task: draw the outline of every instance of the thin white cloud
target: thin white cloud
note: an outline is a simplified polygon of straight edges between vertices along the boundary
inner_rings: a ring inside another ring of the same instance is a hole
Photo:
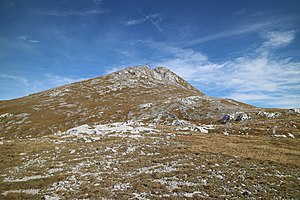
[[[261,102],[263,100],[277,99],[274,97],[270,96],[266,94],[258,93],[250,93],[252,94],[247,93],[243,93],[237,92],[239,93],[231,93],[229,97],[229,98],[237,100],[244,102],[250,102],[248,101],[255,102]]]
[[[39,41],[37,40],[28,40],[28,42],[33,43],[39,43]]]
[[[102,0],[94,0],[95,5],[100,6],[101,6],[102,2]]]
[[[18,92],[20,96],[24,96],[30,94],[46,90],[52,88],[75,82],[81,81],[86,79],[86,78],[67,76],[62,76],[50,74],[44,74],[41,79],[37,80],[30,80],[20,76],[10,75],[11,74],[0,73],[0,89],[2,89],[2,83],[5,83],[5,79],[7,79],[14,82],[13,86],[19,88],[20,90]],[[7,94],[3,94],[2,93],[1,98],[8,99],[12,98]]]
[[[260,36],[266,40],[261,47],[257,49],[257,52],[260,52],[266,54],[270,52],[270,50],[275,49],[286,46],[292,42],[295,38],[295,31],[273,31],[269,32],[266,32]]]
[[[21,37],[17,37],[17,39],[26,41],[27,39],[27,37],[25,36],[19,36]]]
[[[156,29],[160,31],[160,32],[164,34],[164,32],[162,28],[160,27],[159,22],[163,21],[161,20],[163,19],[159,16],[161,15],[155,14],[153,15],[147,16],[152,24],[156,27]]]
[[[107,13],[109,12],[109,10],[102,7],[102,0],[93,0],[91,3],[91,8],[87,8],[83,10],[61,10],[57,9],[53,10],[41,10],[43,11],[38,10],[34,10],[33,12],[34,14],[50,16],[62,17],[77,16],[82,16],[97,15]]]
[[[79,82],[80,81],[85,80],[85,78],[74,77],[66,76],[62,76],[50,74],[46,74],[44,75],[45,79],[44,82],[48,85],[53,86],[51,87],[55,86],[54,87],[63,85],[75,82]]]
[[[23,35],[23,36],[16,37],[17,39],[23,41],[31,43],[39,43],[39,41],[38,40],[34,40],[30,39],[26,36]]]
[[[181,48],[170,45],[148,41],[145,44],[160,51],[169,52],[170,56],[152,64],[154,65],[165,66],[169,68],[179,75],[195,84],[199,86],[199,89],[203,88],[207,91],[215,92],[216,91],[223,91],[225,97],[232,98],[241,101],[269,106],[272,107],[276,106],[281,107],[300,107],[300,102],[295,100],[300,98],[299,86],[300,84],[300,63],[291,59],[283,59],[276,57],[273,52],[275,48],[284,46],[292,42],[295,36],[295,31],[279,32],[273,33],[264,38],[265,40],[258,49],[254,49],[253,52],[249,52],[249,56],[240,57],[220,63],[216,63],[209,60],[209,58],[201,53],[188,48]],[[289,97],[293,94],[293,98]],[[273,45],[269,44],[271,41]]]
[[[192,46],[210,41],[220,39],[234,36],[249,33],[251,33],[264,30],[269,27],[275,25],[280,22],[285,20],[286,19],[282,19],[278,20],[272,20],[259,22],[251,24],[252,25],[237,26],[231,29],[222,31],[214,34],[196,39],[189,42],[183,45],[186,47]]]
[[[89,10],[66,11],[55,10],[43,11],[36,11],[34,12],[35,14],[51,16],[61,17],[76,16],[83,16],[94,15],[103,14],[109,12],[109,10],[105,9],[91,9]]]
[[[267,43],[271,46],[280,46],[289,44],[295,37],[295,31],[288,31],[282,32],[278,31],[275,31],[271,32],[267,32],[263,37],[267,39],[268,40]]]
[[[43,76],[44,78],[38,83],[42,83],[41,82],[45,85],[47,85],[51,87],[55,87],[58,86],[75,82],[80,82],[78,81],[86,80],[86,78],[76,77],[66,76],[62,76],[50,74],[44,74]],[[20,76],[11,75],[3,73],[0,73],[0,79],[10,79],[21,83],[25,86],[32,86],[33,82],[29,82],[29,80]]]
[[[19,82],[26,86],[29,86],[29,84],[28,80],[22,77],[18,76],[11,75],[2,73],[0,73],[0,78],[3,79],[11,79],[11,80]]]
[[[18,97],[24,96],[38,92],[39,92],[53,88],[67,84],[84,80],[87,78],[74,77],[70,76],[62,76],[50,74],[44,74],[40,79],[36,80],[27,79],[22,77],[11,75],[0,73],[0,89],[4,89],[1,83],[5,83],[3,82],[6,81],[1,79],[10,79],[10,80],[15,82],[15,84],[13,84],[13,91],[16,87],[20,90],[16,91],[18,92],[14,91],[13,92],[14,95],[4,94],[0,95],[0,98],[5,99],[17,98],[15,97],[16,93],[18,93]]]
[[[142,17],[135,19],[130,19],[124,23],[124,26],[129,26],[138,25],[144,23],[148,21],[160,32],[164,34],[164,32],[162,28],[161,28],[159,24],[162,20],[161,15],[159,13],[155,13],[153,14],[147,15],[139,9],[137,9],[138,11],[142,16]]]
[[[137,25],[143,23],[147,21],[147,18],[143,17],[144,18],[132,19],[134,20],[130,19],[124,23],[124,26],[128,26]]]
[[[286,108],[298,107],[299,109],[299,95],[291,95],[287,94],[284,99],[282,98],[278,98],[274,100],[273,100],[272,104],[279,107]]]

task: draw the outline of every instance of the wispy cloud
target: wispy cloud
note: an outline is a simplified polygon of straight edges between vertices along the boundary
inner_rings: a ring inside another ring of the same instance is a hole
[[[31,54],[31,56],[39,56],[40,54],[39,50],[38,52],[39,45],[36,45],[40,42],[36,40],[31,40],[24,36],[16,37],[1,37],[0,35],[0,47],[1,45],[0,52],[0,58],[9,57],[13,57],[17,55],[21,52],[21,53],[26,55]]]
[[[150,14],[148,15],[144,13],[144,12],[139,9],[137,9],[139,13],[142,17],[134,19],[130,19],[124,23],[125,26],[129,26],[138,25],[148,21],[149,22],[160,32],[164,34],[164,32],[162,28],[161,28],[159,24],[162,20],[162,18],[160,14],[158,13]]]
[[[92,9],[90,10],[86,10],[68,11],[53,10],[45,11],[35,11],[36,14],[42,15],[55,16],[60,17],[77,16],[83,16],[94,15],[101,14],[109,12],[109,10],[103,9]]]
[[[109,13],[108,12],[110,11],[108,9],[104,9],[102,6],[102,1],[100,0],[92,0],[94,1],[88,3],[91,4],[91,5],[84,9],[78,10],[63,10],[59,9],[49,10],[34,10],[33,12],[34,14],[43,15],[60,17],[79,16],[100,15],[99,14]]]
[[[39,43],[39,41],[38,40],[34,40],[30,39],[26,36],[22,36],[24,35],[17,37],[18,40],[27,41],[25,42],[34,43]]]
[[[44,82],[48,85],[53,86],[51,87],[55,86],[53,87],[60,86],[65,84],[74,83],[72,82],[77,82],[87,79],[85,78],[76,77],[66,76],[62,76],[50,74],[46,74],[44,75],[45,79]]]
[[[188,48],[183,48],[177,47],[167,44],[148,41],[145,44],[160,51],[169,52],[169,55],[173,55],[162,59],[158,62],[153,63],[153,65],[166,66],[178,74],[191,82],[199,88],[209,93],[215,93],[215,91],[223,92],[223,97],[233,98],[237,100],[255,104],[273,107],[300,107],[300,102],[295,100],[300,98],[300,62],[294,61],[288,58],[284,59],[278,57],[273,52],[276,48],[284,46],[292,42],[295,36],[295,31],[284,31],[282,32],[272,32],[261,35],[264,40],[259,47],[248,54],[244,56],[218,63],[210,61],[208,57],[201,53]]]
[[[39,43],[39,41],[37,40],[28,40],[28,42],[33,43]]]
[[[34,80],[30,82],[29,81],[29,85],[27,88],[28,93],[26,94],[30,94],[46,90],[68,84],[84,80],[87,78],[83,78],[74,76],[71,76],[57,75],[49,73],[41,76],[42,77],[37,80]]]
[[[102,4],[102,0],[94,0],[95,5],[97,6],[101,6]]]
[[[10,79],[14,81],[20,82],[22,84],[26,86],[29,86],[29,84],[28,80],[22,77],[18,76],[12,75],[1,73],[0,74],[0,79]]]
[[[295,35],[295,31],[286,31],[282,32],[278,31],[271,31],[273,32],[268,32],[263,35],[263,37],[267,40],[264,44],[264,45],[271,46],[276,46],[274,47],[289,45],[287,44],[291,43],[293,39],[294,41]]]
[[[34,80],[25,78],[20,76],[12,75],[4,73],[0,73],[0,91],[6,91],[10,89],[11,87],[12,91],[17,89],[18,90],[13,92],[13,95],[8,92],[5,93],[0,95],[0,99],[7,99],[16,98],[16,94],[18,94],[17,96],[19,97],[38,92],[46,90],[52,88],[75,82],[81,81],[86,79],[87,78],[83,78],[74,76],[65,76],[50,74],[46,74],[42,75],[40,79]],[[6,86],[5,83],[8,79],[9,80],[15,83],[8,86]]]
[[[285,20],[284,18],[282,19],[273,19],[271,20],[254,23],[250,25],[249,24],[240,26],[233,27],[232,29],[225,30],[214,34],[203,37],[198,38],[189,42],[183,45],[186,47],[188,47],[207,42],[214,40],[230,37],[243,34],[256,32],[264,30],[281,22]]]
[[[136,25],[143,23],[147,21],[147,18],[143,17],[142,18],[134,19],[130,19],[124,23],[125,26],[129,26]]]
[[[295,31],[269,31],[271,32],[266,32],[260,35],[265,39],[265,41],[257,50],[257,52],[259,52],[262,54],[266,54],[270,53],[270,51],[274,49],[276,50],[277,48],[284,47],[291,43],[295,38]]]

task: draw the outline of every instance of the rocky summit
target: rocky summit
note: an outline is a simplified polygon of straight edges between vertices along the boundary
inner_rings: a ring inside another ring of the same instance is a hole
[[[300,109],[274,109],[260,108],[230,99],[209,97],[202,93],[176,74],[164,67],[150,68],[146,66],[137,66],[124,69],[104,76],[66,85],[17,99],[0,102],[0,199],[147,199],[184,199],[188,198],[201,199],[299,199],[300,193],[299,169],[300,165]]]

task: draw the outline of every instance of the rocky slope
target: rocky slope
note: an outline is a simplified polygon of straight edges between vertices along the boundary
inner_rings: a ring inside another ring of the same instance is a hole
[[[0,127],[2,136],[6,137],[10,137],[14,136],[23,137],[31,135],[44,135],[66,130],[70,128],[84,124],[118,122],[132,120],[140,120],[159,123],[171,122],[177,119],[185,119],[190,121],[199,122],[204,120],[214,122],[224,114],[228,112],[241,111],[254,107],[231,100],[210,98],[206,96],[172,72],[165,68],[159,67],[153,69],[143,66],[140,67],[131,67],[105,76],[67,85],[18,99],[0,102]]]
[[[163,67],[152,69],[144,66],[128,68],[105,76],[67,85],[18,99],[0,102],[0,199],[45,199],[49,200],[66,199],[184,199],[188,198],[205,199],[298,199],[300,195],[299,175],[300,145],[300,115],[298,109],[269,109],[259,108],[229,99],[212,98],[203,94],[174,73]]]

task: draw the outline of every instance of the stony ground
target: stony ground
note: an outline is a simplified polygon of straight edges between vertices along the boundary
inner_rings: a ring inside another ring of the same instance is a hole
[[[184,199],[188,198],[203,199],[300,199],[300,159],[299,139],[291,138],[278,138],[263,136],[239,135],[227,135],[215,134],[213,129],[206,133],[195,132],[172,127],[138,123],[115,123],[96,127],[86,126],[49,136],[23,139],[3,140],[0,146],[0,199],[127,199]]]
[[[152,68],[142,66],[125,69],[105,76],[63,86],[22,98],[6,101],[0,101],[0,199],[44,199],[48,200],[69,199],[182,199],[190,198],[201,199],[300,199],[300,109],[271,109],[259,108],[229,99],[214,98],[207,96],[164,67]]]

